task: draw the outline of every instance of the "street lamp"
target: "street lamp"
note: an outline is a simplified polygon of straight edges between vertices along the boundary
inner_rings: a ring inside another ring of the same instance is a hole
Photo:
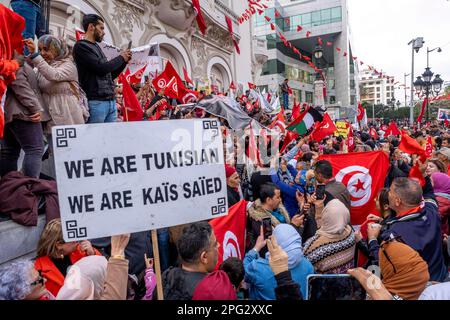
[[[429,96],[438,96],[442,88],[443,81],[437,73],[432,81],[433,73],[428,66],[425,71],[422,75],[422,77],[417,77],[417,79],[414,83],[414,87],[418,93],[425,94],[427,103],[426,107],[427,111],[427,116],[426,118],[429,122]]]
[[[413,125],[414,121],[414,115],[413,111],[414,105],[414,88],[413,90],[414,84],[414,50],[417,54],[419,51],[423,46],[424,42],[423,37],[420,37],[413,39],[407,44],[412,46],[412,61],[411,82],[411,94],[410,115],[410,122],[411,126]]]
[[[326,62],[324,58],[323,59],[324,54],[323,47],[319,44],[317,44],[313,52],[315,60],[315,63],[318,69],[316,75],[315,84],[314,82],[316,100],[316,104],[319,105],[325,106],[325,99],[323,91],[325,84],[325,77],[322,70],[326,66]]]
[[[323,56],[323,50],[322,46],[318,45],[315,47],[314,54],[315,58],[318,60],[320,60]]]

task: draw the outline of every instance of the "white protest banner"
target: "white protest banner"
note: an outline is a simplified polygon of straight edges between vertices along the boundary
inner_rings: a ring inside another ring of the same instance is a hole
[[[131,75],[142,68],[146,65],[148,65],[143,75],[147,75],[150,73],[154,74],[157,70],[159,73],[162,69],[161,64],[159,44],[157,43],[153,43],[148,45],[136,48],[131,49],[133,55],[131,60],[128,65]],[[99,45],[108,60],[109,61],[118,56],[121,52],[120,48],[116,47],[105,42],[101,42]]]
[[[85,125],[59,126],[52,129],[59,200],[64,239],[68,241],[76,241],[120,234],[151,230],[219,217],[227,214],[227,196],[222,139],[219,121],[215,119],[194,119],[184,120],[97,124]]]

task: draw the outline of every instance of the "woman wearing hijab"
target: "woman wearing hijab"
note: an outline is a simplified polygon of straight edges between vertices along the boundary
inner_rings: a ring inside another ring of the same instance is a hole
[[[399,297],[405,300],[417,300],[426,287],[430,277],[427,263],[422,259],[418,253],[406,244],[394,240],[390,240],[382,243],[379,257],[382,280],[383,284],[390,293]]]
[[[237,203],[242,199],[239,188],[240,184],[240,180],[239,175],[234,167],[227,165],[225,165],[225,167],[227,186],[228,206],[230,207]]]
[[[445,173],[436,172],[431,175],[431,179],[433,184],[434,192],[437,202],[438,202],[439,212],[441,216],[441,230],[443,234],[450,234],[449,222],[450,208],[450,177]]]
[[[78,74],[77,69],[71,57],[66,42],[51,35],[45,35],[40,37],[38,43],[39,50],[37,53],[35,45],[31,39],[24,40],[30,54],[31,63],[38,69],[38,83],[43,96],[45,113],[42,121],[48,121],[45,127],[44,133],[50,136],[52,127],[58,125],[63,125],[84,124],[83,111],[80,104],[80,94],[78,82]]]
[[[304,253],[306,257],[313,265],[316,273],[325,274],[340,274],[347,273],[347,270],[353,267],[354,263],[355,248],[356,244],[355,239],[355,235],[350,225],[350,213],[346,206],[339,200],[333,199],[327,203],[321,214],[320,227],[314,236],[307,240],[303,247]]]
[[[276,300],[275,289],[277,286],[275,276],[269,264],[269,253],[267,253],[265,258],[260,258],[259,252],[265,245],[264,234],[261,232],[254,248],[246,254],[244,260],[245,278],[245,282],[249,284],[250,288],[250,299],[259,300]],[[279,224],[273,231],[273,235],[282,250],[286,252],[288,256],[288,268],[295,283],[299,284],[302,295],[306,297],[307,276],[314,273],[314,269],[311,263],[305,258],[303,254],[301,237],[292,225],[286,224]]]

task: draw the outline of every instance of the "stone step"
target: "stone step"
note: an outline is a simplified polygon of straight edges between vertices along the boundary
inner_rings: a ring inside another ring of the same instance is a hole
[[[36,251],[38,242],[46,222],[46,218],[45,215],[39,215],[38,220],[38,225],[35,227],[26,227],[9,220],[0,222],[0,265],[6,264],[24,256],[28,257]]]

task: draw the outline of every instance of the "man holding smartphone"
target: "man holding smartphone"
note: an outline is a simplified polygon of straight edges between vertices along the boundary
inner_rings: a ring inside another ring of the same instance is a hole
[[[95,123],[116,122],[117,118],[117,111],[115,99],[114,85],[114,81],[125,68],[132,57],[130,49],[121,52],[120,54],[109,62],[98,44],[103,40],[105,34],[104,29],[105,28],[104,21],[100,16],[93,14],[86,14],[83,19],[83,26],[85,33],[84,39],[77,42],[73,49],[73,55],[78,71],[80,86],[85,92],[88,100],[90,116],[87,123]]]
[[[345,185],[342,183],[335,180],[332,173],[332,166],[330,162],[326,160],[321,160],[316,163],[315,171],[315,177],[318,183],[316,188],[316,198],[319,200],[324,199],[325,192],[327,192],[333,196],[333,198],[340,200],[350,211],[351,205],[350,194]],[[321,198],[317,198],[318,194]]]

